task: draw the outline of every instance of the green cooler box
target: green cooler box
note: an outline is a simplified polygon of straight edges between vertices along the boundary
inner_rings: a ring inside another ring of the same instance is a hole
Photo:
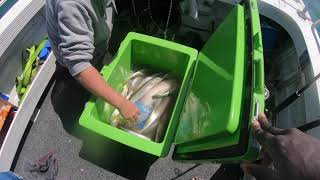
[[[250,130],[250,124],[258,113],[264,111],[264,77],[263,54],[259,15],[256,0],[251,0],[242,5],[236,5],[217,30],[209,39],[200,52],[195,49],[172,42],[157,38],[136,33],[129,33],[122,43],[114,60],[110,65],[104,67],[101,72],[106,81],[121,93],[123,87],[123,83],[130,75],[131,70],[135,67],[140,67],[166,71],[176,75],[181,80],[181,84],[175,105],[163,140],[159,143],[145,139],[110,125],[110,117],[115,108],[101,100],[93,97],[87,104],[80,119],[81,125],[105,137],[156,156],[163,157],[167,155],[172,144],[175,144],[173,159],[181,161],[206,162],[235,162],[256,160],[261,148],[252,137]],[[190,109],[199,112],[193,114]]]

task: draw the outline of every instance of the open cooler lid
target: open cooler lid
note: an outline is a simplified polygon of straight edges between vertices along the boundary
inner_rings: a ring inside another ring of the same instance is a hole
[[[264,106],[264,102],[259,103],[259,108],[254,105],[256,101],[263,101],[263,90],[264,86],[263,73],[263,63],[261,33],[257,5],[255,0],[248,0],[244,8],[241,4],[234,7],[234,8],[215,32],[209,39],[199,54],[192,81],[191,81],[188,95],[182,111],[175,139],[176,147],[173,155],[173,159],[180,160],[210,160],[234,157],[243,155],[247,151],[249,135],[249,123],[252,118],[256,107],[258,112],[263,111]],[[254,62],[256,58],[258,63],[256,66]],[[252,51],[259,48],[260,52]],[[255,97],[255,90],[258,95]]]

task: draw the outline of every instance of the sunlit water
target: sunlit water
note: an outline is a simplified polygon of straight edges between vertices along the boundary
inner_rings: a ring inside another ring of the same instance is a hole
[[[308,9],[308,11],[313,21],[315,21],[319,19],[320,19],[320,0],[303,0],[305,4]],[[318,32],[320,33],[320,23],[317,27]]]

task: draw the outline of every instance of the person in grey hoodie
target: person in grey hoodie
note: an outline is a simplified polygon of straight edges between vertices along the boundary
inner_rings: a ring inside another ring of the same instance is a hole
[[[130,120],[136,120],[140,113],[139,109],[132,103],[111,87],[102,77],[96,68],[103,58],[107,48],[108,41],[110,37],[112,28],[112,17],[115,10],[115,4],[113,0],[46,0],[46,14],[48,35],[51,43],[53,52],[57,60],[57,66],[67,69],[72,76],[77,80],[89,91],[93,94],[101,98],[115,107],[118,108],[123,117]]]

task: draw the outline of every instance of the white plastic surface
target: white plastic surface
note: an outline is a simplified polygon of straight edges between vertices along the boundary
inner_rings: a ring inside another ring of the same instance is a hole
[[[8,94],[14,92],[14,81],[16,77],[21,71],[21,52],[26,48],[35,43],[38,43],[45,35],[46,31],[44,15],[44,10],[45,0],[19,0],[0,20],[0,89]],[[41,96],[52,76],[55,70],[55,58],[51,53],[49,57],[42,67],[33,81],[22,104],[21,104],[17,113],[10,126],[0,150],[0,172],[10,170],[11,165],[15,156],[16,152],[29,121]]]
[[[21,139],[29,121],[41,96],[47,85],[54,73],[56,64],[55,63],[55,58],[52,52],[38,73],[36,77],[32,83],[23,102],[20,106],[18,111],[8,131],[5,139],[0,150],[0,172],[10,170],[11,165],[15,155]]]
[[[320,73],[320,38],[307,11],[305,19],[298,15],[303,10],[305,6],[302,0],[258,0],[259,6],[259,10],[261,14],[273,20],[282,26],[289,34],[293,40],[296,49],[299,57],[306,49],[308,52],[313,72],[309,72],[314,76]],[[304,97],[306,114],[306,122],[309,122],[319,118],[320,114],[319,96],[320,94],[320,81],[318,81],[304,93]],[[308,132],[312,135],[320,139],[320,132],[318,128]],[[287,121],[290,121],[290,119],[283,119]],[[291,114],[296,113],[292,110]]]

